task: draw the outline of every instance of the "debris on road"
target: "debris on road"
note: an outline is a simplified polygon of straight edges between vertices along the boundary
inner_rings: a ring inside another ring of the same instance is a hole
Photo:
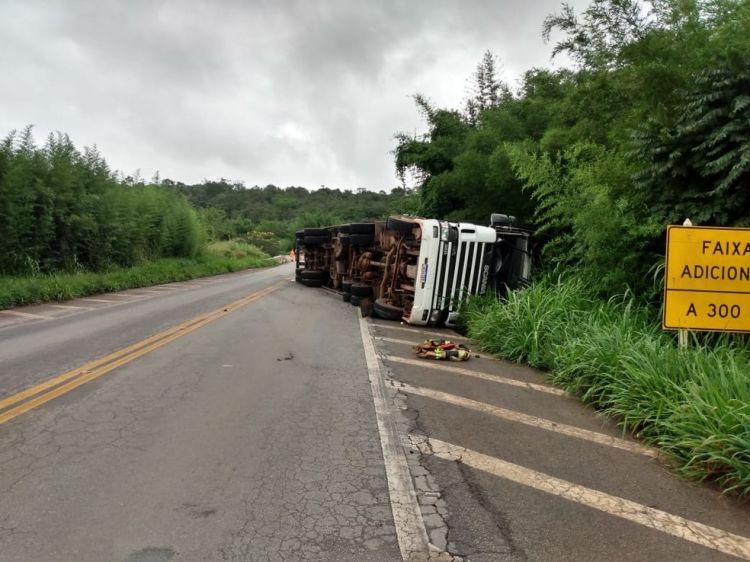
[[[458,344],[449,340],[441,339],[429,339],[415,346],[414,349],[418,357],[428,359],[458,361],[466,361],[470,358],[471,350],[463,344]]]

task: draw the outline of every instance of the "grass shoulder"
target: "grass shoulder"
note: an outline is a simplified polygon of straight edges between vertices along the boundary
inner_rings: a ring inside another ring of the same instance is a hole
[[[10,276],[0,276],[0,310],[17,306],[44,302],[68,300],[85,296],[173,282],[274,265],[275,261],[256,247],[237,241],[223,241],[210,244],[194,258],[167,258],[146,262],[129,268],[117,267],[102,271],[63,272],[20,277]]]

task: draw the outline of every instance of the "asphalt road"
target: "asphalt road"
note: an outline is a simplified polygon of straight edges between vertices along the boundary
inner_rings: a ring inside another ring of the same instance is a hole
[[[332,293],[294,284],[292,265],[0,313],[0,561],[402,560],[725,560],[750,559],[750,522],[747,507],[707,486],[678,481],[651,450],[639,446],[575,400],[549,388],[542,373],[480,356],[462,364],[418,362],[409,347],[434,332],[360,317],[358,311]],[[68,383],[54,377],[69,372]]]

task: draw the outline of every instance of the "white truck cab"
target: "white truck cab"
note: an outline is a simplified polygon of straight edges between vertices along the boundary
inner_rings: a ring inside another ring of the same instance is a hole
[[[415,219],[420,225],[422,233],[418,263],[418,277],[416,281],[413,305],[410,312],[405,311],[405,319],[411,324],[417,325],[438,324],[454,325],[458,315],[458,308],[463,299],[469,295],[486,294],[490,280],[493,246],[498,236],[494,228],[467,223],[456,223],[431,219]]]

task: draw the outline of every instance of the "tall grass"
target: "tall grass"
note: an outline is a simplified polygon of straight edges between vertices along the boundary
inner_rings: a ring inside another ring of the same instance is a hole
[[[616,420],[624,430],[661,449],[675,460],[676,470],[688,478],[716,481],[724,491],[742,496],[750,495],[750,353],[741,339],[732,337],[710,338],[695,337],[691,348],[682,352],[676,348],[673,336],[662,332],[645,310],[628,297],[604,301],[595,298],[584,282],[574,279],[564,281],[547,279],[532,287],[511,293],[506,300],[477,299],[468,303],[464,313],[470,336],[478,341],[485,349],[505,358],[549,370],[552,381]]]
[[[269,266],[275,262],[257,248],[246,244],[231,242],[224,242],[217,245],[209,245],[205,251],[193,258],[167,258],[143,263],[129,268],[115,267],[99,272],[86,271],[25,276],[0,276],[0,309],[29,304],[51,301],[60,301],[84,296],[189,279],[248,269]]]

